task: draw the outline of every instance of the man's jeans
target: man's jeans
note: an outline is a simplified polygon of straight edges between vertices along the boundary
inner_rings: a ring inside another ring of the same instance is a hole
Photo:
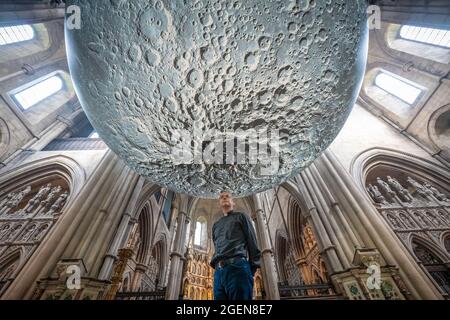
[[[217,266],[214,275],[214,300],[252,300],[253,292],[253,275],[248,260],[243,259],[236,262],[227,264],[222,267]]]

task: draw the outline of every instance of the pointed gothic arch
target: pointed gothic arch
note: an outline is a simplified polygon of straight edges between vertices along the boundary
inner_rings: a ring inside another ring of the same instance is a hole
[[[411,248],[413,253],[434,281],[439,289],[445,294],[450,294],[450,269],[445,262],[449,260],[447,255],[438,247],[429,241],[417,236],[413,236],[411,239]]]
[[[450,187],[448,183],[450,180],[450,174],[447,168],[437,162],[433,162],[411,154],[387,148],[371,148],[360,153],[353,159],[350,165],[350,171],[361,190],[367,195],[367,192],[365,188],[368,172],[379,166],[383,166],[398,170],[415,174],[418,178],[435,183],[437,187],[450,192]]]
[[[428,276],[440,290],[443,295],[449,295],[450,273],[444,263],[448,263],[450,256],[445,249],[444,236],[450,233],[450,183],[450,174],[442,165],[416,156],[388,149],[375,148],[366,151],[357,156],[352,163],[351,172],[360,188],[364,190],[366,195],[386,223],[387,227],[393,230],[399,240],[407,249]],[[430,263],[423,263],[428,256]]]
[[[448,104],[443,106],[438,109],[430,116],[427,127],[428,135],[430,140],[434,145],[437,152],[446,159],[450,160],[450,142],[449,144],[450,136],[450,104]]]
[[[23,258],[24,254],[23,249],[19,247],[14,249],[5,255],[0,259],[0,296],[4,291],[8,285],[14,278],[14,276],[21,264],[25,262]]]
[[[60,218],[73,201],[85,180],[85,171],[72,159],[65,156],[53,156],[23,164],[12,171],[5,172],[0,178],[0,253],[0,260],[7,259],[11,250],[15,252],[16,248],[21,247],[20,262],[14,264],[15,268],[8,277],[15,277],[26,264],[38,248],[59,225]],[[7,283],[3,285],[4,290],[14,280],[9,278]]]
[[[150,240],[151,242],[151,236],[153,228],[153,221],[151,212],[151,205],[148,201],[142,209],[139,215],[138,219],[139,231],[139,236],[140,242],[139,248],[136,254],[136,261],[145,265],[147,257],[151,245]]]
[[[282,230],[276,230],[275,243],[275,254],[276,262],[278,266],[279,276],[279,281],[282,283],[288,283],[288,275],[285,264],[289,249],[289,246],[286,233]]]
[[[0,119],[0,159],[1,161],[3,157],[8,151],[10,140],[10,133],[9,128],[6,122],[1,118]]]

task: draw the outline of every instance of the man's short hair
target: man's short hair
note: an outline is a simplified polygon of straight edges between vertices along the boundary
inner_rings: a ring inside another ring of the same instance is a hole
[[[229,191],[225,190],[221,190],[219,194],[219,195],[223,193],[229,193],[231,197],[232,195],[233,194]]]

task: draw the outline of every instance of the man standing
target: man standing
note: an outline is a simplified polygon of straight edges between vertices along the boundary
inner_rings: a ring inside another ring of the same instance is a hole
[[[260,259],[261,253],[257,246],[255,230],[249,217],[243,213],[233,211],[234,203],[231,194],[225,191],[221,191],[219,198],[219,204],[224,216],[219,219],[213,226],[212,231],[212,237],[215,248],[215,253],[212,258],[210,265],[215,269],[214,278],[214,300],[251,300],[253,293],[253,277],[256,269],[260,267]]]

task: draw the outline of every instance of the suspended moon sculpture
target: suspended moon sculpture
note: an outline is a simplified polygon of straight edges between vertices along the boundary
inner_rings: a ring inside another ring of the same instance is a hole
[[[207,198],[217,196],[220,190],[229,190],[236,196],[244,196],[266,190],[282,183],[309,165],[335,138],[348,116],[357,97],[364,72],[367,50],[366,0],[306,0],[288,1],[240,0],[232,1],[182,0],[113,0],[107,1],[69,0],[67,4],[80,6],[81,29],[66,28],[67,53],[71,74],[78,97],[89,119],[107,145],[133,169],[150,180],[174,191]]]

